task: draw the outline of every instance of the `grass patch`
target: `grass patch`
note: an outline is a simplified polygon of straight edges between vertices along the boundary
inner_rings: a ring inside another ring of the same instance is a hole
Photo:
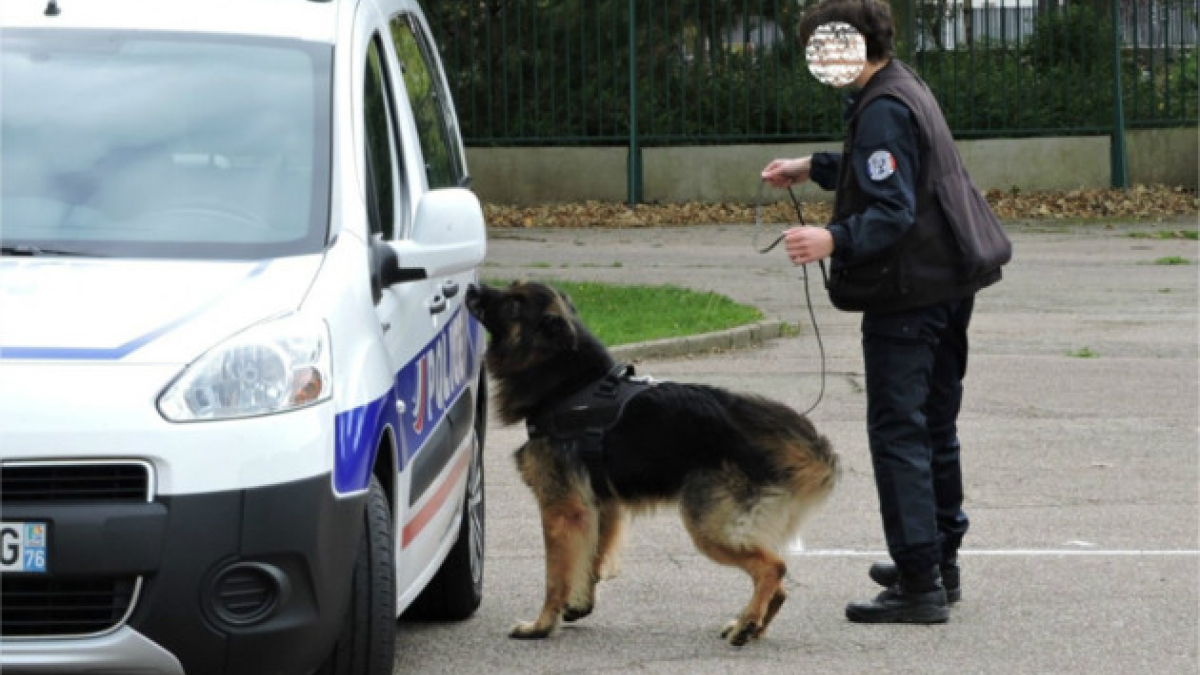
[[[1071,353],[1070,355],[1077,358],[1096,358],[1100,355],[1087,347],[1084,347]]]
[[[1180,256],[1167,256],[1155,260],[1153,264],[1160,265],[1187,265],[1192,264],[1188,258]]]
[[[758,309],[737,303],[725,296],[710,292],[698,292],[671,285],[615,285],[587,282],[547,280],[548,283],[569,296],[584,322],[596,337],[609,346],[718,331],[758,321],[764,317]],[[508,282],[489,280],[490,285],[505,286]]]
[[[1196,240],[1200,239],[1200,230],[1162,230],[1153,232],[1138,232],[1130,233],[1129,237],[1143,239],[1159,239],[1172,240],[1176,239],[1191,240]]]

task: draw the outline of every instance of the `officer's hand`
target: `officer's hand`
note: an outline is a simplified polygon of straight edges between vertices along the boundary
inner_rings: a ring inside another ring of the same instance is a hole
[[[811,166],[811,156],[798,159],[776,159],[769,163],[763,170],[761,174],[762,179],[773,187],[784,188],[794,184],[803,183],[809,179]]]
[[[784,237],[787,254],[794,264],[801,265],[823,259],[831,255],[834,249],[834,243],[832,235],[827,229],[820,227],[801,226],[792,228],[784,232]]]

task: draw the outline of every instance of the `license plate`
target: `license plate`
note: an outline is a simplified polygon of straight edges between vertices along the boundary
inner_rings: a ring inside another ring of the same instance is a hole
[[[0,523],[0,573],[45,573],[47,569],[47,523],[13,522]]]

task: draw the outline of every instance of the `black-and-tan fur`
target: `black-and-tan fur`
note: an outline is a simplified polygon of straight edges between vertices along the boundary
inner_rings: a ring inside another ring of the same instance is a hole
[[[795,536],[807,512],[826,497],[836,483],[838,459],[827,440],[804,417],[780,403],[711,386],[662,382],[630,400],[620,421],[604,435],[605,476],[592,476],[581,457],[561,450],[547,438],[531,438],[516,453],[517,467],[539,504],[546,550],[546,595],[539,617],[513,627],[512,638],[541,638],[550,635],[560,620],[574,621],[590,614],[594,606],[595,584],[615,571],[625,512],[631,509],[678,502],[688,532],[699,550],[718,563],[742,568],[754,580],[751,601],[720,634],[736,646],[761,636],[787,597],[782,582],[787,568],[778,551]],[[471,287],[466,304],[491,335],[485,363],[495,383],[498,414],[504,423],[513,423],[535,417],[563,398],[607,374],[615,364],[607,349],[583,326],[567,296],[544,284],[518,282],[503,290],[485,286]]]

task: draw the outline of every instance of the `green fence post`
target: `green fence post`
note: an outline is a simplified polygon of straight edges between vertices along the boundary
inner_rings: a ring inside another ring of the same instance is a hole
[[[627,167],[628,202],[631,209],[642,201],[642,155],[638,135],[637,63],[636,28],[636,0],[629,0],[628,6],[629,70],[629,144]]]
[[[1111,0],[1111,13],[1113,28],[1113,59],[1114,115],[1112,136],[1110,144],[1111,186],[1115,188],[1128,189],[1127,155],[1125,141],[1125,126],[1121,72],[1122,71],[1120,13],[1119,0]]]

